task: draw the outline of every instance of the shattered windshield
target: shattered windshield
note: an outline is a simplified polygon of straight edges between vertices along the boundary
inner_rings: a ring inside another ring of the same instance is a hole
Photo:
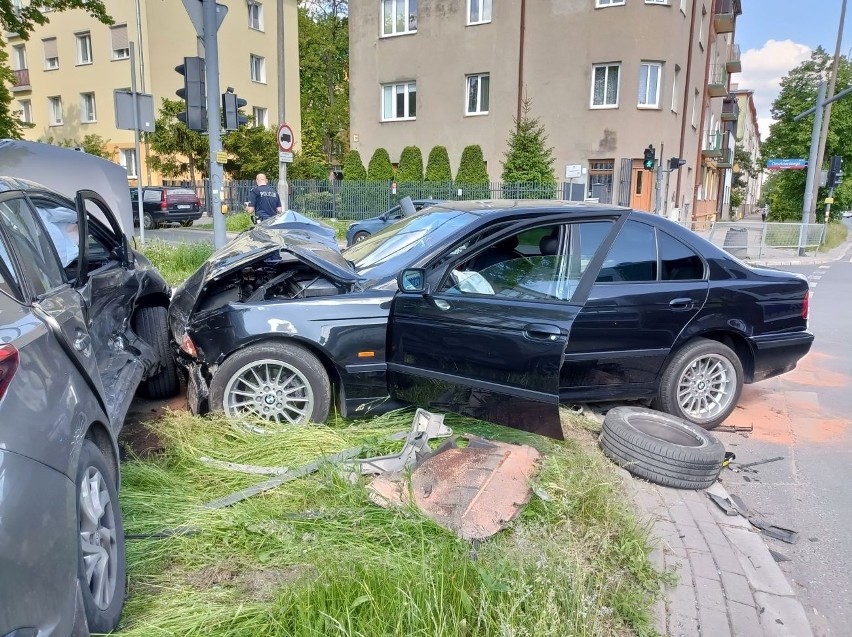
[[[430,211],[405,218],[363,241],[355,244],[343,251],[343,256],[350,262],[361,277],[375,279],[395,275],[402,269],[416,260],[430,248],[456,235],[477,217],[471,213],[441,209],[431,209]]]

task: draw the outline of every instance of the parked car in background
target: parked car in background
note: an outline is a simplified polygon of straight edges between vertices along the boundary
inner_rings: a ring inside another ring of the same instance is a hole
[[[125,562],[122,518],[118,499],[119,467],[117,437],[131,401],[141,384],[151,397],[168,397],[180,390],[174,360],[168,345],[166,323],[170,288],[146,258],[132,249],[117,217],[97,193],[79,190],[75,201],[28,181],[0,176],[0,601],[0,635],[64,635],[109,632],[118,624],[125,592]]]
[[[342,251],[310,235],[254,228],[219,251],[175,291],[170,309],[170,330],[189,378],[188,402],[194,411],[223,410],[230,415],[253,414],[284,423],[324,422],[336,403],[336,412],[348,418],[391,408],[396,399],[421,405],[461,411],[485,419],[561,437],[557,403],[635,399],[648,399],[662,410],[710,429],[721,423],[737,405],[742,385],[787,372],[808,352],[814,336],[807,330],[808,284],[805,277],[775,270],[752,268],[674,222],[650,214],[600,205],[549,201],[489,201],[436,204]]]
[[[393,223],[401,219],[405,216],[403,209],[401,205],[396,205],[387,210],[386,212],[378,216],[354,222],[349,225],[346,232],[346,239],[348,247],[361,241],[378,232]],[[440,203],[440,200],[424,199],[420,200],[411,200],[415,210],[418,211],[426,207]]]
[[[152,229],[167,223],[179,223],[183,226],[191,226],[193,221],[200,219],[202,215],[201,203],[194,190],[186,188],[174,187],[144,187],[142,191],[143,203],[143,221],[145,229]],[[138,192],[136,188],[131,188],[130,191],[134,214],[134,224],[138,226]]]

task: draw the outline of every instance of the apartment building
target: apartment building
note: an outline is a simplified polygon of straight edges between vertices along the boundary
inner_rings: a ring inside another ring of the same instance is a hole
[[[754,166],[758,166],[760,155],[761,138],[758,123],[753,90],[741,89],[736,85],[732,85],[731,95],[737,100],[739,111],[736,127],[736,141],[750,157]],[[745,195],[737,216],[744,216],[752,213],[756,210],[761,193],[762,175],[748,178]]]
[[[136,158],[133,132],[115,127],[114,89],[129,90],[131,82],[130,41],[135,43],[138,91],[152,94],[156,111],[164,98],[177,99],[175,91],[183,86],[183,78],[175,70],[185,56],[197,56],[201,49],[193,26],[181,0],[105,0],[106,9],[114,20],[114,26],[103,25],[80,10],[50,13],[48,24],[36,28],[27,41],[10,32],[3,35],[16,78],[13,93],[13,107],[22,121],[33,125],[24,132],[28,140],[79,140],[92,133],[107,140],[112,159],[126,168],[132,186],[141,173],[143,184],[160,183],[160,178],[147,167],[145,147],[140,158]],[[229,11],[218,32],[221,91],[230,86],[247,102],[247,113],[253,115],[257,125],[276,126],[278,117],[277,52],[276,10],[283,5],[286,92],[285,113],[299,140],[300,123],[297,0],[241,0],[228,3]]]
[[[465,145],[481,145],[492,180],[499,180],[506,143],[524,96],[532,100],[533,115],[542,120],[554,150],[557,177],[563,181],[579,167],[587,198],[653,211],[656,193],[653,173],[643,170],[643,150],[653,144],[658,162],[679,156],[687,163],[668,177],[668,195],[663,198],[666,214],[702,218],[724,213],[725,184],[730,184],[725,120],[721,117],[730,74],[738,70],[732,32],[741,9],[739,0],[574,0],[570,2],[514,0],[378,0],[350,4],[350,56],[351,146],[368,158],[377,147],[385,147],[396,162],[404,145],[415,144],[426,153],[434,144],[446,145],[455,168]]]

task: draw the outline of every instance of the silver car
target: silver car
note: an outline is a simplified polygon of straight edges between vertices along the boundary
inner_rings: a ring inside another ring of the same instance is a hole
[[[119,460],[116,438],[133,396],[140,384],[154,397],[172,396],[180,388],[167,340],[166,311],[171,289],[144,257],[131,249],[119,223],[108,206],[95,192],[79,191],[74,201],[33,183],[0,176],[0,601],[0,635],[72,635],[111,631],[117,625],[124,601],[125,563],[122,518],[118,500]]]

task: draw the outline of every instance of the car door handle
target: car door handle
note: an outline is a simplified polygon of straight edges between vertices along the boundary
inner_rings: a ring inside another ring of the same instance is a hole
[[[530,339],[539,340],[555,341],[563,333],[556,325],[532,323],[525,326],[524,331],[524,335]]]
[[[685,311],[693,309],[694,305],[693,299],[687,297],[683,298],[677,298],[670,301],[669,306],[674,310],[681,311]]]

